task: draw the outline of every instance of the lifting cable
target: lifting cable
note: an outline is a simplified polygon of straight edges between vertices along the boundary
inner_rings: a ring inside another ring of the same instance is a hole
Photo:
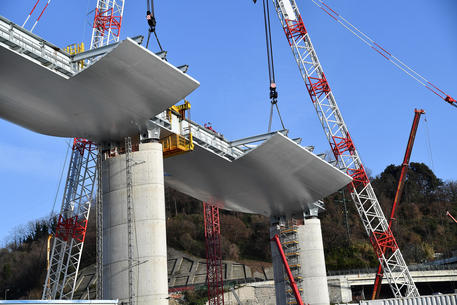
[[[430,135],[429,124],[426,115],[424,115],[424,120],[426,128],[426,143],[428,151],[431,164],[432,170],[435,172],[434,162],[432,152],[432,148]]]
[[[429,81],[424,77],[401,61],[390,52],[385,49],[377,43],[371,38],[348,21],[321,0],[311,0],[314,4],[320,8],[332,18],[343,26],[363,42],[381,55],[408,75],[452,106],[457,107],[457,101]]]
[[[156,33],[156,22],[154,10],[154,1],[152,0],[146,0],[147,4],[147,10],[146,17],[149,28],[148,31],[148,36],[146,46],[147,49],[149,42],[151,33],[153,33],[155,37],[161,52],[163,52],[163,49]]]
[[[269,95],[271,103],[270,113],[269,120],[268,128],[268,132],[272,132],[271,131],[272,120],[274,107],[276,108],[283,130],[285,126],[282,119],[277,102],[278,92],[277,94],[274,69],[274,65],[272,44],[270,24],[269,5],[267,0],[263,0],[264,24],[265,28],[266,48],[267,52],[268,68],[270,85],[269,90]]]

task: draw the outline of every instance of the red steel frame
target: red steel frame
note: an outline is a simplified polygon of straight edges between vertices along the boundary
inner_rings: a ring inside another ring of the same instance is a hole
[[[118,42],[119,40],[120,31],[123,19],[123,13],[125,0],[97,0],[97,3],[94,17],[91,43],[90,45],[90,49],[101,47],[113,43]]]
[[[400,200],[402,195],[408,169],[411,154],[414,143],[417,130],[420,120],[420,116],[426,112],[421,109],[419,110],[415,109],[415,112],[412,126],[409,137],[405,154],[402,164],[402,168],[391,212],[389,222],[389,228],[392,229],[392,224],[395,219],[396,208]],[[381,288],[382,280],[384,274],[381,263],[378,267],[376,275],[372,297],[372,300],[379,298]]]
[[[223,270],[220,237],[220,225],[219,208],[204,201],[203,205],[204,209],[204,219],[207,260],[207,276],[208,298],[208,305],[224,305],[223,275]]]
[[[275,243],[276,244],[280,254],[283,263],[286,270],[287,276],[288,276],[290,285],[293,292],[298,305],[304,305],[296,282],[293,276],[288,263],[280,241],[279,237],[276,233],[272,239]]]
[[[106,10],[96,8],[94,19],[93,27],[99,30],[103,37],[107,31],[111,30],[114,36],[118,37],[120,33],[121,24],[122,20],[122,16],[113,16],[113,8],[105,9]]]

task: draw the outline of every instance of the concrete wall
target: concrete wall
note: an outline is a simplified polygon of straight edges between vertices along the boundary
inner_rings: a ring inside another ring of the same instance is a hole
[[[132,197],[134,222],[133,241],[134,279],[133,287],[136,305],[163,304],[168,304],[167,257],[163,170],[162,148],[160,143],[147,143],[139,145],[139,151],[132,153],[133,167],[132,165],[133,179]],[[127,217],[126,164],[125,154],[105,160],[103,164],[103,249],[103,299],[118,299],[122,302],[128,302],[129,292],[128,269],[128,236]]]

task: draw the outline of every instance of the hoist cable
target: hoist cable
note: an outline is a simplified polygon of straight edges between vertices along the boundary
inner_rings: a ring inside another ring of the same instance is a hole
[[[268,65],[269,83],[269,95],[271,104],[268,127],[268,132],[271,132],[272,121],[273,117],[274,108],[276,108],[283,129],[286,129],[278,107],[277,100],[278,94],[276,88],[274,65],[273,48],[272,43],[270,22],[269,5],[268,0],[263,0],[263,8],[264,22],[265,36],[267,56]]]
[[[431,143],[429,125],[428,121],[425,114],[424,116],[424,120],[426,127],[426,144],[428,149],[431,165],[433,171],[435,172],[434,162],[432,152],[432,147]]]
[[[283,129],[286,129],[282,118],[281,114],[279,110],[278,104],[276,102],[275,104],[278,114],[279,118]]]
[[[311,0],[314,4],[320,8],[332,18],[343,26],[363,42],[408,75],[452,106],[457,107],[457,101],[433,84],[420,74],[408,66],[403,62],[377,43],[370,37],[355,26],[321,0]]]
[[[273,55],[272,44],[271,35],[270,22],[269,7],[268,0],[263,0],[264,21],[265,33],[265,37],[267,53],[268,67],[270,84],[275,82],[274,66]]]
[[[152,0],[148,0],[146,1],[147,5],[147,19],[149,27],[148,32],[148,36],[146,44],[146,48],[148,48],[151,32],[153,32],[161,52],[163,52],[163,49],[156,32],[156,22],[154,8],[154,1]]]

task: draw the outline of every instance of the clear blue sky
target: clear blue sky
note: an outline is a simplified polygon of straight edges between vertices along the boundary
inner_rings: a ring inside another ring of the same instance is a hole
[[[309,0],[298,0],[302,15],[343,115],[366,167],[375,175],[379,174],[388,164],[401,164],[415,108],[426,109],[428,123],[421,122],[411,160],[428,164],[443,180],[457,180],[455,155],[457,144],[454,133],[457,111],[411,79],[366,46],[326,15]],[[251,0],[237,1],[183,1],[157,0],[156,11],[158,22],[157,30],[170,62],[176,65],[190,64],[188,73],[200,81],[202,86],[188,98],[192,104],[192,119],[200,123],[209,122],[229,139],[233,139],[266,132],[269,109],[265,46],[261,5],[254,5]],[[457,98],[457,2],[453,0],[382,1],[330,0],[327,3],[393,53],[451,95]],[[0,190],[2,194],[1,204],[0,241],[16,226],[49,214],[53,204],[59,176],[65,156],[67,139],[42,136],[0,119]],[[272,30],[280,108],[291,137],[303,137],[303,145],[315,145],[318,152],[329,151],[329,147],[276,16],[272,13]],[[82,1],[52,1],[34,32],[45,39],[61,47],[77,42],[89,43],[93,14],[87,15],[95,6],[96,0]],[[145,2],[126,0],[121,38],[146,33]],[[23,22],[36,0],[2,0],[0,4],[0,14],[18,24]],[[427,145],[428,133],[431,142],[432,158]],[[57,205],[59,208],[61,199],[59,194]],[[276,119],[275,128],[280,127]]]

